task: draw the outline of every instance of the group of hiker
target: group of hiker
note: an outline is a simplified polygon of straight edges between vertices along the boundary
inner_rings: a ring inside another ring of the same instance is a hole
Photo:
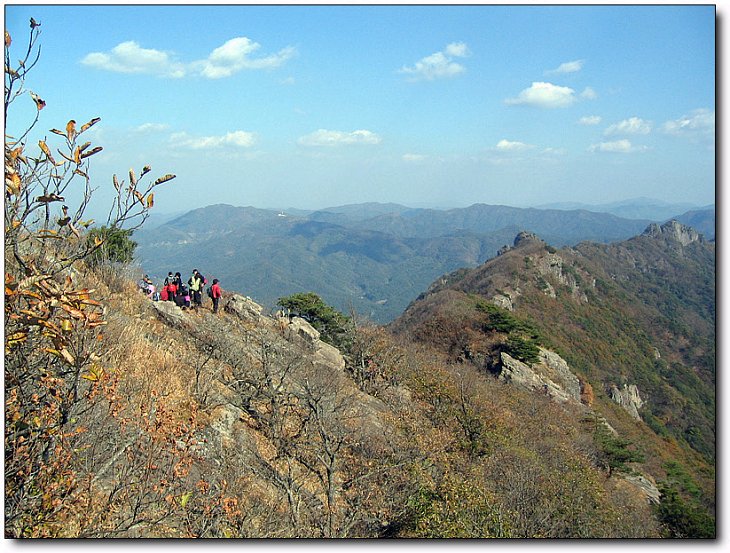
[[[184,283],[180,272],[173,273],[169,272],[160,291],[157,291],[152,281],[145,274],[139,285],[140,289],[151,299],[155,301],[172,301],[182,309],[196,309],[202,306],[202,296],[204,289],[212,300],[214,313],[218,312],[219,303],[222,293],[218,279],[213,279],[212,285],[205,289],[208,281],[197,269],[193,269],[191,277]]]

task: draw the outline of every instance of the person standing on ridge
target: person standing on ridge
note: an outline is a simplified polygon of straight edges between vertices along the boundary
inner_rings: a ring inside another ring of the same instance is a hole
[[[174,301],[174,297],[177,291],[177,287],[175,282],[175,278],[170,270],[164,282],[164,288],[167,292],[168,301]]]
[[[206,282],[207,282],[204,276],[200,274],[198,270],[194,269],[191,277],[188,281],[188,284],[192,299],[192,304],[195,309],[202,306],[202,298],[201,293]]]
[[[213,303],[213,313],[218,313],[219,301],[222,295],[222,292],[219,283],[218,279],[214,279],[211,288],[211,295]]]

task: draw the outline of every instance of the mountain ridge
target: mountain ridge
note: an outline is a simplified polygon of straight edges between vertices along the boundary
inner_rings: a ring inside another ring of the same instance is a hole
[[[305,215],[289,215],[285,212],[220,204],[196,209],[156,228],[141,229],[134,234],[139,245],[138,258],[145,272],[158,279],[181,268],[181,260],[221,280],[225,286],[256,298],[272,309],[279,297],[301,291],[315,291],[340,310],[347,312],[352,308],[378,322],[386,322],[394,318],[438,276],[460,267],[473,267],[493,256],[521,230],[535,230],[553,245],[560,246],[586,240],[610,241],[635,235],[643,231],[650,221],[624,220],[611,215],[583,211],[571,212],[530,210],[482,204],[445,211],[406,208],[397,204],[350,205]],[[342,213],[358,212],[353,219]],[[364,213],[376,215],[363,220]]]

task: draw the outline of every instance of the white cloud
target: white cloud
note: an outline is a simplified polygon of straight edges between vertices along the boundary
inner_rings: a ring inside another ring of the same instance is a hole
[[[216,136],[193,137],[185,133],[177,133],[171,136],[171,140],[176,146],[186,148],[198,150],[201,149],[213,149],[228,146],[243,148],[247,148],[253,146],[256,141],[256,137],[254,133],[239,130],[237,131],[229,132],[224,135]]]
[[[533,148],[533,146],[522,142],[516,141],[509,141],[505,139],[501,139],[496,145],[496,149],[502,151],[522,151]]]
[[[633,117],[611,125],[604,131],[604,135],[608,136],[615,135],[645,135],[650,133],[652,128],[652,122],[636,117]]]
[[[587,116],[581,117],[578,121],[579,124],[588,126],[593,125],[597,125],[601,123],[602,118],[596,115]]]
[[[229,40],[221,46],[213,50],[206,60],[194,63],[193,66],[202,76],[213,79],[228,77],[245,69],[267,69],[277,67],[281,65],[295,54],[295,50],[292,46],[285,48],[275,54],[260,58],[252,58],[250,55],[259,49],[261,45],[245,37],[237,37]]]
[[[633,146],[629,140],[625,139],[615,141],[598,143],[590,146],[589,151],[594,152],[625,153],[634,153],[648,150],[647,146]]]
[[[452,60],[456,57],[465,57],[469,55],[470,51],[464,42],[448,44],[443,51],[437,52],[421,59],[411,67],[404,66],[399,72],[410,76],[409,80],[413,81],[426,80],[433,80],[453,77],[462,73],[466,70],[464,66]]]
[[[143,48],[134,41],[127,41],[116,46],[108,53],[97,52],[88,54],[81,60],[82,64],[97,68],[114,72],[127,73],[149,74],[173,78],[179,78],[185,75],[184,65],[174,61],[168,53],[157,50]]]
[[[402,156],[402,159],[407,162],[418,162],[422,161],[426,159],[426,156],[421,154],[415,154],[407,153]]]
[[[521,91],[518,97],[505,100],[506,105],[525,105],[544,108],[559,108],[571,106],[575,101],[575,91],[568,87],[559,86],[546,82],[533,82],[530,87]]]
[[[586,87],[580,95],[581,98],[584,99],[588,100],[592,100],[597,98],[597,94],[594,89],[590,87]]]
[[[451,43],[446,47],[445,52],[447,55],[455,57],[467,57],[471,53],[466,44],[462,42],[456,43]]]
[[[212,79],[228,77],[244,69],[266,69],[278,67],[296,54],[294,47],[287,47],[272,55],[256,58],[250,56],[259,49],[261,45],[245,37],[237,37],[227,41],[221,46],[213,50],[206,59],[185,63],[174,60],[171,54],[159,50],[142,48],[136,41],[129,41],[121,43],[107,53],[99,52],[90,53],[81,60],[82,64],[104,70],[122,73],[148,74],[168,78],[180,78],[192,75],[198,75]]]
[[[347,132],[319,129],[319,130],[299,138],[297,142],[301,145],[306,146],[330,146],[360,144],[379,144],[382,140],[380,136],[368,130],[356,130],[351,132]]]
[[[566,62],[561,64],[558,68],[551,70],[545,72],[545,74],[561,74],[572,73],[577,72],[581,70],[584,64],[584,60],[576,60],[574,61]]]
[[[156,123],[145,123],[133,129],[137,132],[142,133],[148,133],[161,132],[167,130],[170,126],[166,124]]]
[[[542,152],[543,154],[553,156],[559,156],[566,155],[568,151],[564,148],[560,148],[546,147]]]
[[[678,119],[665,122],[662,127],[663,131],[669,134],[676,135],[691,135],[695,136],[702,135],[714,135],[715,129],[715,111],[702,108],[695,110],[689,114],[683,116]]]

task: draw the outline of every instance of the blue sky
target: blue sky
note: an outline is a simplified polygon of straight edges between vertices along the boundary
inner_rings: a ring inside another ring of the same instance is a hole
[[[42,57],[25,85],[45,100],[39,132],[101,117],[88,136],[105,150],[94,157],[91,170],[100,203],[111,190],[111,177],[150,164],[155,175],[173,173],[178,176],[156,195],[156,209],[167,213],[218,203],[277,208],[314,208],[370,201],[448,207],[480,203],[526,206],[572,201],[596,204],[638,197],[704,205],[715,202],[715,6],[539,6],[427,6],[379,6],[5,5],[5,27],[20,58],[32,16],[41,23]],[[17,101],[6,125],[11,136],[36,110],[28,96]]]

